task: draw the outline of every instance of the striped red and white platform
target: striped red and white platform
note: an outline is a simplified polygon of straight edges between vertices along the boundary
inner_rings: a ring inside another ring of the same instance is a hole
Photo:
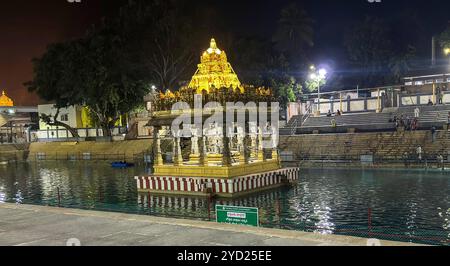
[[[138,192],[153,192],[165,194],[196,195],[209,195],[211,194],[226,197],[230,197],[279,186],[297,181],[299,177],[300,168],[286,168],[278,170],[239,177],[231,178],[211,178],[189,177],[174,177],[152,176],[136,177]]]

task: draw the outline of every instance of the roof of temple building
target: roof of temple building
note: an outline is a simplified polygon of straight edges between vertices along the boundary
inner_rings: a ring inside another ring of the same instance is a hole
[[[228,88],[233,87],[234,89],[239,88],[242,90],[242,86],[238,78],[231,65],[227,60],[226,53],[218,48],[215,39],[211,39],[210,46],[202,55],[200,64],[198,65],[198,69],[194,75],[188,87],[196,89],[198,93],[202,93],[202,91],[210,92],[211,87],[220,88],[227,87]]]
[[[5,91],[2,91],[2,95],[0,97],[0,107],[13,107],[14,105],[13,100],[6,95]]]

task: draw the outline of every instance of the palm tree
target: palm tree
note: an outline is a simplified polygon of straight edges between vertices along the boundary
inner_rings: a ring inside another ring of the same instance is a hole
[[[313,40],[314,34],[312,25],[314,21],[309,17],[304,9],[300,8],[294,3],[292,3],[281,10],[281,16],[278,22],[278,27],[273,39],[278,49],[284,52],[288,52],[290,54],[295,54],[299,52],[305,45],[309,46],[313,46]]]

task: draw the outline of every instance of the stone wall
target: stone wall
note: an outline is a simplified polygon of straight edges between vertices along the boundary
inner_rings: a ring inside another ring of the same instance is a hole
[[[28,149],[28,145],[26,144],[1,144],[0,147],[0,163],[6,161],[21,160],[25,159],[27,156]]]
[[[45,159],[46,160],[67,160],[78,159],[89,158],[93,160],[125,159],[130,160],[138,158],[143,158],[144,153],[148,153],[151,151],[152,143],[152,139],[147,139],[143,140],[118,141],[112,142],[58,142],[42,143],[44,142],[31,143],[29,151],[29,160]]]

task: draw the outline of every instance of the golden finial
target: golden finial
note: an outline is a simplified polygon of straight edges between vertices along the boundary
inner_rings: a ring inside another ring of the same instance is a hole
[[[217,45],[215,40],[216,39],[212,38],[210,44],[210,48],[215,49],[217,49]]]

